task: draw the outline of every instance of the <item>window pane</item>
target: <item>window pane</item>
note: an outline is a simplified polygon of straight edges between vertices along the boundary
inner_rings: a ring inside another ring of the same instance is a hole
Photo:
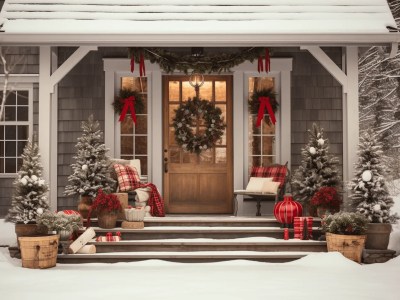
[[[216,104],[218,105],[214,105],[219,108],[220,108],[222,113],[221,112],[221,117],[222,117],[225,123],[226,119],[226,105],[224,104]]]
[[[16,173],[16,158],[5,158],[5,173]]]
[[[16,121],[16,107],[14,106],[5,106],[5,121]]]
[[[248,117],[249,125],[248,123],[249,127],[250,134],[260,134],[261,132],[261,125],[260,127],[256,127],[257,115],[249,115]]]
[[[0,126],[0,139],[3,140],[4,140],[4,126]]]
[[[138,134],[147,134],[147,116],[145,115],[143,116],[137,116],[137,122],[135,128],[135,133]]]
[[[177,110],[179,106],[180,105],[174,104],[170,104],[169,107],[169,123],[171,126],[173,122],[173,118],[175,117],[175,110]]]
[[[135,139],[135,154],[147,154],[147,136],[136,136]]]
[[[275,153],[275,137],[269,136],[263,136],[262,139],[263,144],[262,145],[262,154],[265,155],[274,155]]]
[[[169,101],[178,101],[180,100],[179,95],[180,97],[179,82],[180,81],[170,81],[169,84]]]
[[[226,101],[226,82],[224,81],[215,81],[215,101]]]
[[[121,80],[121,85],[123,89],[135,90],[139,92],[143,92],[146,93],[147,91],[147,78],[145,77],[122,77]]]
[[[177,145],[177,143],[175,139],[175,129],[172,127],[170,127],[169,130],[169,144],[172,145]]]
[[[28,91],[18,91],[17,94],[17,100],[18,98],[17,104],[20,105],[27,105],[29,104],[28,99],[29,101],[29,95]]]
[[[209,150],[202,151],[199,156],[200,160],[200,163],[207,164],[209,164],[213,162],[213,151],[211,149],[207,149]]]
[[[28,107],[17,107],[17,121],[27,121],[29,120],[28,113]]]
[[[211,101],[212,99],[212,81],[205,81],[203,85],[200,87],[199,94],[200,98],[205,99]]]
[[[256,155],[260,155],[261,153],[261,137],[259,136],[252,136],[254,137],[250,137],[249,150],[249,154]]]
[[[0,143],[0,156],[3,157],[4,157],[4,143],[2,140]]]
[[[0,158],[0,172],[3,173],[4,173],[4,158]]]
[[[259,156],[250,156],[249,161],[249,166],[251,169],[251,166],[261,166],[261,157]]]
[[[15,157],[17,152],[16,150],[16,146],[17,146],[16,142],[10,141],[6,141],[5,144],[5,156],[8,157]]]
[[[182,84],[182,101],[186,101],[189,99],[187,98],[192,98],[196,96],[195,90],[194,87],[191,86],[188,81],[183,81]]]
[[[133,134],[133,130],[134,124],[132,120],[131,115],[126,115],[125,119],[121,122],[120,127],[121,125],[121,134]]]
[[[140,156],[135,158],[140,159],[141,167],[141,172],[142,174],[140,175],[148,175],[148,160],[147,156]]]
[[[23,149],[24,149],[27,142],[25,141],[18,141],[17,144],[17,156],[19,156],[23,153]]]
[[[21,126],[17,126],[18,134],[18,140],[26,140],[28,139],[29,131],[29,126],[25,125],[19,125]]]
[[[133,137],[131,136],[121,136],[121,155],[128,155],[133,153]]]
[[[263,166],[267,166],[272,164],[275,163],[275,156],[264,156],[263,159]]]
[[[216,149],[215,147],[216,155],[215,153],[216,163],[219,164],[226,164],[226,148],[221,148],[217,147]]]
[[[270,121],[270,124],[269,125],[266,121],[265,123],[265,118],[269,118],[268,114],[264,119],[262,123],[262,130],[263,134],[267,134],[274,135],[275,133],[275,125],[273,125]]]
[[[146,94],[141,94],[141,98],[143,105],[143,109],[141,110],[139,110],[135,113],[140,114],[147,114],[148,112],[148,98]]]
[[[5,126],[5,139],[8,140],[16,140],[16,126]]]
[[[17,158],[17,170],[16,171],[20,170],[21,167],[23,162],[22,158]]]
[[[16,95],[15,91],[11,92],[7,95],[5,106],[6,105],[16,105]]]

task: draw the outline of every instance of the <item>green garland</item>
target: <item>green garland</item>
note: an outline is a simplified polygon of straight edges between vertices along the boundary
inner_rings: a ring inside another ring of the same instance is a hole
[[[123,100],[131,96],[135,96],[135,110],[136,114],[143,112],[144,108],[144,105],[141,96],[139,92],[135,90],[134,91],[127,89],[121,89],[119,93],[119,96],[115,98],[114,102],[112,104],[114,108],[115,113],[120,114],[121,114],[122,110],[124,106],[124,102]]]
[[[225,125],[221,116],[222,112],[220,108],[214,106],[211,102],[194,97],[194,98],[182,103],[176,111],[175,109],[175,116],[173,120],[173,126],[175,130],[175,138],[178,144],[185,150],[189,152],[199,154],[203,151],[214,147],[216,142],[222,137],[226,125]],[[204,118],[205,132],[201,134],[194,134],[192,129],[195,125],[194,121],[200,118]]]
[[[273,92],[272,89],[262,89],[262,90],[254,92],[249,101],[249,107],[252,114],[258,114],[259,107],[260,103],[258,99],[260,98],[258,97],[269,97],[270,99],[271,105],[274,112],[275,114],[278,109],[279,105],[279,104],[276,99],[276,93]],[[269,116],[268,118],[264,118],[267,123],[268,124],[272,123],[271,122]]]
[[[145,59],[149,59],[151,63],[156,63],[167,73],[173,73],[175,70],[183,72],[187,74],[192,70],[203,74],[216,72],[220,73],[224,71],[228,72],[232,68],[248,60],[252,62],[260,56],[265,54],[265,48],[259,47],[240,49],[238,52],[232,53],[224,53],[200,56],[194,56],[190,54],[186,55],[182,55],[181,53],[175,53],[162,48],[129,48],[129,55],[131,58],[133,53],[136,64],[140,62],[140,53],[142,53]]]

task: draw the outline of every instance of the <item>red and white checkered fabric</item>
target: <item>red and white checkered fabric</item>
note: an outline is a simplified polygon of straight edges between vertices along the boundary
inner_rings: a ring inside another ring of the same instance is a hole
[[[119,189],[122,192],[127,192],[135,189],[136,187],[140,182],[140,178],[136,168],[132,167],[128,165],[115,164],[113,165],[115,172],[116,172],[118,181]]]
[[[79,215],[81,214],[77,211],[73,210],[61,210],[63,211],[59,211],[58,213],[62,213],[66,215]]]
[[[297,239],[303,239],[303,234],[304,222],[306,219],[308,230],[308,237],[309,239],[312,238],[312,234],[313,218],[311,217],[295,217],[294,220],[294,238]]]
[[[276,166],[265,166],[267,167],[259,166],[253,166],[251,172],[251,177],[272,177],[274,182],[278,182],[280,183],[279,187],[280,189],[284,188],[286,175],[287,173],[287,169],[286,165],[280,165]]]

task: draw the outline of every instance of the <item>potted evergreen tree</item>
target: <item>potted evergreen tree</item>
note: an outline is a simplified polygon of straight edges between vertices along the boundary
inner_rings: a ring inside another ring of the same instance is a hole
[[[322,231],[326,233],[326,238],[328,251],[337,251],[341,253],[346,257],[359,263],[361,262],[362,252],[365,244],[366,236],[365,234],[368,221],[362,214],[345,212],[340,212],[335,214],[326,216],[322,221]]]
[[[389,193],[385,178],[388,170],[384,164],[385,158],[382,150],[382,146],[374,132],[370,131],[366,131],[360,136],[360,140],[358,152],[358,161],[355,168],[355,176],[350,184],[351,190],[351,206],[358,212],[366,217],[369,221],[367,233],[366,249],[376,249],[385,250],[387,248],[392,227],[391,226],[399,217],[395,214],[391,214],[390,210],[394,203]]]
[[[302,160],[300,165],[293,175],[292,186],[295,198],[302,203],[305,211],[311,208],[310,201],[314,194],[322,187],[332,187],[339,188],[341,185],[341,180],[339,176],[337,167],[339,159],[329,154],[329,144],[328,139],[324,138],[324,131],[317,124],[313,123],[312,129],[307,131],[310,137],[309,142],[301,151],[302,156]]]
[[[19,170],[17,177],[14,182],[14,190],[11,207],[6,217],[6,221],[9,222],[15,223],[15,229],[17,237],[24,236],[33,236],[48,233],[45,228],[37,226],[35,219],[49,209],[49,206],[47,194],[49,188],[42,176],[42,170],[43,170],[40,159],[39,149],[37,143],[29,140],[26,145],[21,156],[22,160],[22,164]]]
[[[110,192],[115,185],[115,180],[111,178],[109,169],[110,159],[106,154],[108,150],[102,140],[103,133],[101,132],[99,122],[94,120],[93,115],[90,115],[87,121],[82,122],[82,128],[83,132],[82,136],[78,138],[78,142],[76,146],[77,150],[77,154],[73,158],[77,161],[71,165],[73,172],[68,178],[69,184],[65,189],[65,195],[74,195],[78,194],[80,197],[80,201],[78,208],[83,218],[87,218],[88,213],[92,204],[93,198],[96,196],[98,189],[102,188],[106,192]]]

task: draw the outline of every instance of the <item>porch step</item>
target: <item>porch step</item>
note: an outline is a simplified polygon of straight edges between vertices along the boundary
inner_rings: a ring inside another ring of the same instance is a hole
[[[226,239],[222,240],[208,239],[181,239],[139,240],[137,241],[123,240],[119,242],[91,242],[90,244],[96,245],[97,253],[118,252],[141,252],[150,251],[154,252],[159,251],[169,251],[180,252],[189,251],[193,252],[204,251],[258,251],[271,252],[282,251],[287,252],[291,251],[306,252],[327,252],[326,242],[309,240],[305,241],[292,239],[287,241],[283,240],[268,238],[244,238],[242,239]]]
[[[225,227],[223,226],[232,227],[276,227],[280,228],[281,224],[272,216],[254,217],[245,217],[223,216],[214,217],[206,216],[202,217],[196,216],[168,216],[163,218],[149,217],[144,219],[145,225],[147,227],[172,226],[197,227],[207,226],[212,227]],[[319,227],[321,219],[317,218],[314,218],[313,227]],[[98,226],[97,219],[91,219],[91,226]],[[117,226],[121,226],[122,220],[118,220]]]
[[[174,262],[196,263],[213,262],[242,259],[247,260],[263,262],[287,262],[299,259],[311,253],[308,252],[267,252],[245,251],[207,251],[185,252],[149,252],[128,252],[110,253],[82,254],[67,255],[63,254],[58,255],[57,262],[60,263],[106,263],[129,262],[139,261],[151,259],[157,259]]]
[[[283,239],[283,235],[284,229],[277,227],[201,227],[191,226],[187,227],[169,226],[154,226],[146,227],[147,223],[145,223],[145,227],[142,229],[126,229],[120,228],[108,229],[104,229],[96,227],[93,227],[97,235],[97,236],[104,235],[109,232],[115,233],[120,232],[123,240],[143,240],[166,239],[186,238],[187,239],[205,238],[216,239],[230,239],[252,237],[266,237]],[[315,240],[321,235],[319,227],[313,227],[313,236]],[[289,229],[290,236],[293,237],[293,229]]]

